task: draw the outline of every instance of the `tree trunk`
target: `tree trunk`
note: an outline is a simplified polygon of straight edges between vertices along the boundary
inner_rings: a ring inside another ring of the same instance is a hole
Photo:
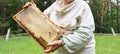
[[[117,32],[120,33],[120,11],[119,0],[117,0],[117,7],[116,5],[117,9],[117,28],[118,28]]]
[[[103,27],[103,23],[104,11],[104,0],[102,0],[102,4],[101,11],[100,22],[100,33],[102,33]]]
[[[108,16],[110,19],[111,11],[111,6],[110,2],[112,2],[110,0],[106,0],[107,4],[107,10]]]
[[[1,24],[2,22],[1,34],[4,35],[5,33],[5,27],[4,26],[6,14],[6,9],[5,0],[2,0],[2,17]]]
[[[93,3],[96,4],[96,0],[93,0]]]
[[[5,0],[3,0],[3,20],[5,19],[6,15],[6,9]],[[4,21],[2,21],[2,22],[3,22]]]

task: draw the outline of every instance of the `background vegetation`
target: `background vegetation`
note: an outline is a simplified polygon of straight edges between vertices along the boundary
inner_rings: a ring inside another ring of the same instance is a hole
[[[111,28],[114,28],[115,32],[120,33],[120,6],[118,5],[120,2],[119,0],[115,0],[119,2],[115,3],[111,1],[113,0],[90,0],[89,4],[93,13],[95,21],[96,27],[96,28],[95,32],[98,33],[111,33]],[[0,34],[5,34],[7,30],[7,28],[11,28],[12,32],[10,33],[21,33],[25,31],[22,29],[21,28],[12,18],[12,16],[18,12],[26,2],[31,1],[29,0],[0,0],[0,5],[1,3],[0,8]],[[34,0],[34,1],[40,9],[41,10],[43,11],[44,10],[51,5],[54,1],[55,0]]]
[[[27,35],[11,35],[11,39],[10,37],[9,41],[6,42],[4,37],[2,35],[0,38],[0,54],[43,54],[43,50],[35,40],[32,40],[34,39]],[[96,44],[96,54],[120,54],[120,50],[119,52],[120,48],[120,42],[119,44],[120,40],[120,34],[117,34],[117,36],[113,36],[112,34],[95,34]],[[50,54],[54,54],[56,53],[52,53]]]
[[[26,2],[31,1],[29,0],[0,0],[0,54],[43,54],[43,50],[42,49],[36,41],[35,43],[35,39],[34,41],[30,36],[26,35],[17,35],[21,33],[25,33],[25,32],[12,18],[12,16],[18,12]],[[95,20],[96,28],[95,33],[111,33],[111,28],[114,28],[115,32],[120,33],[120,7],[119,3],[120,5],[120,0],[114,0],[117,2],[115,3],[114,4],[113,0],[90,0],[89,3],[90,6]],[[119,48],[120,44],[120,34],[117,34],[117,36],[113,36],[110,34],[95,34],[96,44],[96,54],[120,54],[120,46]],[[40,9],[41,10],[43,11],[48,7],[55,1],[53,0],[34,0],[34,1]],[[9,41],[5,42],[5,36],[1,36],[6,34],[7,28],[9,28],[13,31],[10,32],[14,34],[15,35],[10,35],[10,37]],[[52,53],[50,54],[54,54],[56,53]],[[87,1],[89,0],[85,0]]]

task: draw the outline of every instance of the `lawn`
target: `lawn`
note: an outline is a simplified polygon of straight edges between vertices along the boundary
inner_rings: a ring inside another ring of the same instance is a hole
[[[96,37],[96,54],[120,54],[120,34],[116,36],[114,36],[110,34],[103,34],[99,35],[101,34],[98,35],[97,33],[95,39]]]
[[[42,49],[36,41],[32,39],[32,37],[24,35],[11,35],[10,39],[8,39],[10,40],[6,42],[4,37],[0,37],[0,54],[43,54],[43,50]],[[96,44],[96,54],[120,54],[120,35],[118,35],[115,37],[110,34],[95,34]],[[50,54],[54,54],[56,53],[52,53]]]

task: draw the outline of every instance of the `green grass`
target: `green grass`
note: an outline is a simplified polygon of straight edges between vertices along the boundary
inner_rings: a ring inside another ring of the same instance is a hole
[[[110,34],[98,34],[100,35],[97,34],[95,38],[96,38],[96,54],[120,54],[120,35],[114,36]]]
[[[2,37],[1,39],[0,37],[0,54],[44,54],[43,51],[43,50],[39,45],[34,39],[31,38],[33,37],[27,36],[13,36],[9,39],[10,40],[6,42],[5,40],[6,39]],[[52,54],[54,54],[53,52]]]
[[[13,35],[15,36],[11,36],[11,39],[10,37],[9,41],[6,42],[4,37],[0,37],[0,54],[43,54],[43,50],[35,40],[33,40],[33,38],[29,36],[21,35]],[[118,35],[115,37],[110,34],[95,34],[96,44],[96,54],[120,54],[120,35]],[[50,54],[54,54],[56,53],[52,53]]]

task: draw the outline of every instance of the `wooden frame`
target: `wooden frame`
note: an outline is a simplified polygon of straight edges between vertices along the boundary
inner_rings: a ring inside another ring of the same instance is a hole
[[[38,8],[34,5],[30,4],[32,5],[27,6],[29,7],[24,8],[18,12],[18,13],[13,16],[13,18],[21,27],[35,39],[45,50],[48,46],[48,42],[49,43],[55,40],[59,39],[62,33],[62,29],[60,28],[56,25],[44,14],[38,9],[40,8]]]

